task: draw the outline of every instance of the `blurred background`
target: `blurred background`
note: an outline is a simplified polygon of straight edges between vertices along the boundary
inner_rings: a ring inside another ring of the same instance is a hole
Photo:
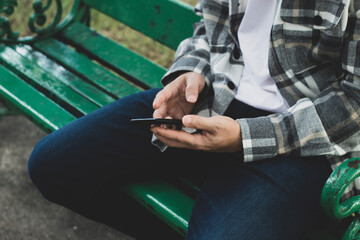
[[[0,240],[37,240],[90,239],[110,239],[127,240],[132,238],[103,225],[84,218],[68,210],[46,201],[37,191],[31,183],[27,173],[27,160],[34,146],[46,134],[31,122],[21,115],[12,115],[0,119]],[[156,63],[165,67],[170,67],[175,52],[160,44],[96,11],[92,10],[91,15],[91,27],[95,29],[104,35],[141,54],[146,56]],[[10,18],[13,29],[20,31],[22,35],[28,35],[27,20],[31,13],[32,0],[19,0],[15,14]],[[72,6],[73,0],[63,0],[64,10],[64,17]],[[198,0],[183,0],[194,6]],[[0,100],[0,108],[4,106]],[[49,14],[52,14],[50,9]]]

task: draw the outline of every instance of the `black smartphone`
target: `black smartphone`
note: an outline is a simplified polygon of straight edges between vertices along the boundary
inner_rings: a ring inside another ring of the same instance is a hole
[[[178,119],[171,119],[153,118],[138,118],[136,119],[131,119],[131,123],[135,125],[146,126],[150,127],[152,125],[161,125],[176,126],[174,127],[178,130],[181,130],[182,128],[182,120]]]

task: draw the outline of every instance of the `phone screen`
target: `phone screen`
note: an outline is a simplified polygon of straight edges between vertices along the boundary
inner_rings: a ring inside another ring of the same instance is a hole
[[[178,119],[170,119],[152,118],[139,118],[135,119],[131,119],[131,123],[135,125],[145,126],[149,126],[150,127],[153,125],[164,125],[175,126],[178,130],[182,128],[182,120]]]

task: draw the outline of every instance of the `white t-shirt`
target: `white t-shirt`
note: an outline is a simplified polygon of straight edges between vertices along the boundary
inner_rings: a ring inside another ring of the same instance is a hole
[[[273,112],[282,112],[290,107],[279,91],[274,81],[270,76],[268,64],[270,37],[272,25],[277,6],[277,0],[245,0],[246,4],[245,14],[238,31],[238,36],[241,50],[243,54],[244,62],[244,69],[240,80],[240,84],[236,95],[236,99],[256,108]]]

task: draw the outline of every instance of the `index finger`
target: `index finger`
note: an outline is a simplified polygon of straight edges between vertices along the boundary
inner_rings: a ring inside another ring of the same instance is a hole
[[[153,113],[153,118],[165,118],[167,114],[167,111],[165,106],[163,104],[160,108],[156,109]]]
[[[172,87],[166,87],[159,92],[158,92],[153,102],[153,108],[156,109],[160,108],[164,103],[172,97],[173,93],[173,89],[170,88]]]
[[[181,74],[179,77],[167,85],[159,92],[157,94],[153,102],[153,108],[156,109],[160,108],[162,104],[169,100],[169,99],[175,95],[176,95],[179,90],[179,82],[181,82],[184,78]]]

